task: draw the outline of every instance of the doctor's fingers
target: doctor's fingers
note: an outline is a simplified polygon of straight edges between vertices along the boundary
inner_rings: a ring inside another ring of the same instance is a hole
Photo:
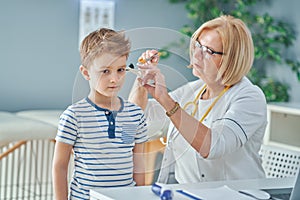
[[[149,93],[157,100],[158,100],[162,98],[163,98],[168,95],[168,91],[166,86],[165,79],[164,75],[161,73],[160,73],[155,76],[154,84],[155,86],[153,89],[152,93]]]
[[[144,70],[154,70],[159,69],[156,67],[158,66],[152,63],[146,63],[144,64],[138,64],[139,69]]]
[[[148,68],[150,69],[146,69],[144,70],[142,69],[143,76],[142,79],[142,83],[146,83],[151,80],[154,81],[155,81],[156,77],[157,76],[162,73],[160,71],[158,68]]]
[[[150,49],[152,50],[146,50],[145,54],[145,58],[149,59],[149,58],[153,57],[158,54],[158,51],[154,49]]]
[[[164,97],[168,94],[168,92],[165,81],[164,75],[161,73],[157,73],[154,78],[154,83],[150,84],[144,84],[144,86],[147,90],[151,96],[157,100]]]
[[[153,49],[151,50],[147,50],[146,52],[142,53],[142,54],[138,59],[139,66],[140,65],[145,65],[153,63],[153,64],[157,64],[159,59],[158,51]]]
[[[147,55],[148,53],[147,58],[150,60],[147,62],[155,65],[157,65],[159,60],[160,55],[158,51],[156,50],[150,50],[146,51]]]

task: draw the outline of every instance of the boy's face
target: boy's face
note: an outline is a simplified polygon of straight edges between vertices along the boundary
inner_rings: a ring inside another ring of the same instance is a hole
[[[126,56],[117,56],[109,54],[104,54],[101,56],[96,58],[93,63],[91,67],[87,70],[88,76],[87,80],[89,80],[91,90],[101,95],[108,97],[113,97],[117,95],[123,85],[125,80],[126,68],[126,60],[127,60]]]

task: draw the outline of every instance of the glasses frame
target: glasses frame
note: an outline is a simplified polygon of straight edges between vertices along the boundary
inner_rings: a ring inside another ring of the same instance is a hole
[[[201,44],[197,39],[195,42],[195,47],[201,48],[200,49],[204,52],[206,52],[210,54],[211,55],[217,54],[218,55],[223,55],[226,53],[222,52],[215,51],[210,48],[206,46],[202,45]]]

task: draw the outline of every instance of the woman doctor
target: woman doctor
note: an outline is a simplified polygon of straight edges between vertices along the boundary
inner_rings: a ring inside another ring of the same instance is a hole
[[[267,122],[265,97],[261,89],[251,83],[249,79],[245,76],[249,71],[253,63],[254,55],[254,48],[251,33],[244,23],[239,19],[229,16],[221,16],[205,23],[195,31],[190,42],[190,66],[194,75],[200,79],[189,83],[169,93],[165,84],[164,76],[157,67],[158,57],[152,56],[157,54],[157,50],[148,50],[142,54],[140,59],[151,59],[138,67],[144,72],[144,76],[136,81],[131,92],[129,99],[142,107],[146,113],[151,113],[148,119],[160,121],[170,120],[167,137],[168,143],[165,151],[158,182],[167,183],[170,171],[175,170],[175,178],[178,183],[192,183],[204,181],[212,181],[236,179],[242,179],[261,178],[265,176],[261,163],[259,152],[262,143]],[[154,98],[148,101],[148,92]],[[154,81],[154,85],[147,84],[149,80]]]

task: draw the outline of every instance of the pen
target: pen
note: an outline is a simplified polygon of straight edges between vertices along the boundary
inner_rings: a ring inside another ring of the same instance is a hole
[[[196,200],[203,200],[199,198],[183,190],[177,190],[175,191],[191,199]]]
[[[138,61],[140,64],[143,64],[147,62],[152,60],[154,58],[161,55],[161,54],[162,53],[158,52],[156,53],[149,58],[144,59],[146,58],[139,58]]]

